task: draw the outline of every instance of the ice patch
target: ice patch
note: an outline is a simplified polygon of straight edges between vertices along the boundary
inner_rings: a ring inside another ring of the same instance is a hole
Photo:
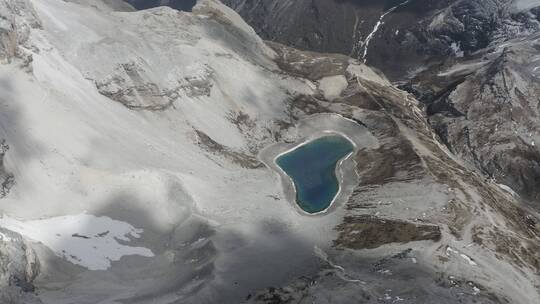
[[[0,219],[0,226],[18,233],[32,240],[42,243],[49,248],[57,255],[73,263],[87,268],[91,270],[107,270],[111,265],[111,261],[117,261],[125,255],[138,255],[151,258],[153,254],[150,249],[139,247],[133,247],[122,244],[117,241],[129,242],[133,238],[139,238],[143,230],[135,228],[129,224],[106,217],[97,217],[93,215],[83,213],[81,214],[56,217],[45,219],[26,221],[21,221],[5,216]]]

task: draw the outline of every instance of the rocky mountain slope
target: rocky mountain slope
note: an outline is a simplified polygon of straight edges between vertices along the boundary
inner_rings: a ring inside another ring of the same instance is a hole
[[[494,47],[479,54],[474,58],[466,58],[455,62],[443,64],[423,72],[408,83],[413,92],[417,92],[427,106],[427,113],[431,123],[445,144],[492,179],[508,186],[538,209],[539,198],[540,152],[536,146],[539,140],[538,101],[540,90],[537,73],[538,45],[539,34],[535,33],[525,38],[520,38]]]
[[[487,46],[494,40],[505,36],[511,31],[511,38],[520,32],[538,29],[537,10],[528,10],[534,1],[525,1],[519,0],[517,6],[514,0],[483,0],[479,1],[461,0],[388,0],[384,1],[364,0],[345,1],[307,0],[294,1],[290,0],[225,0],[224,3],[235,9],[265,39],[275,41],[303,49],[325,52],[333,52],[350,55],[367,61],[371,65],[380,69],[393,80],[402,79],[432,64],[453,56],[460,56],[470,54]]]
[[[540,152],[535,145],[538,141],[537,114],[539,92],[536,65],[538,54],[537,38],[539,31],[539,1],[511,0],[456,1],[391,1],[374,3],[366,1],[231,1],[226,2],[238,11],[266,38],[309,49],[350,54],[379,68],[405,89],[417,96],[425,106],[430,123],[445,144],[479,171],[501,184],[507,185],[527,202],[538,207],[538,190]]]
[[[0,203],[0,299],[8,303],[498,303],[534,303],[540,301],[539,286],[540,235],[537,212],[527,208],[503,186],[491,181],[449,150],[439,140],[415,97],[393,86],[385,76],[349,56],[301,51],[276,43],[266,43],[233,11],[215,0],[201,0],[189,13],[163,7],[134,12],[121,9],[112,1],[0,0],[1,28],[0,102],[1,178],[10,182]],[[339,168],[343,174],[342,194],[327,213],[313,217],[299,211],[271,162],[280,147],[294,145],[325,132],[347,135],[357,146],[353,159]]]

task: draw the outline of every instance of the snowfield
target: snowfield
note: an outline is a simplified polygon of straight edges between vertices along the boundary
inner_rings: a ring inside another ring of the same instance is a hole
[[[0,226],[42,243],[55,252],[59,256],[73,263],[86,267],[91,270],[105,270],[109,268],[111,261],[117,261],[124,255],[140,255],[152,258],[153,254],[149,249],[123,245],[116,240],[129,242],[131,238],[138,238],[143,231],[128,224],[105,217],[97,217],[83,213],[78,215],[56,217],[47,219],[23,222],[7,217],[0,218]]]

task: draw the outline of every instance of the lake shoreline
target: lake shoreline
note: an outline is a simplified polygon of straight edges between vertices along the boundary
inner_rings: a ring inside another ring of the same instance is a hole
[[[361,149],[372,149],[378,147],[378,143],[374,136],[363,126],[352,120],[337,114],[315,114],[299,121],[296,127],[294,138],[296,139],[294,143],[286,143],[282,142],[273,144],[263,149],[259,154],[259,160],[278,175],[283,190],[284,198],[300,213],[310,216],[321,216],[333,211],[339,206],[342,206],[349,198],[354,188],[359,183],[359,179],[356,169],[355,155]],[[310,213],[302,209],[296,200],[297,194],[294,183],[287,173],[276,163],[276,159],[283,155],[301,147],[319,138],[331,135],[335,135],[344,137],[353,144],[354,150],[339,161],[336,165],[336,177],[338,180],[339,190],[332,201],[327,208],[319,212],[314,213]]]

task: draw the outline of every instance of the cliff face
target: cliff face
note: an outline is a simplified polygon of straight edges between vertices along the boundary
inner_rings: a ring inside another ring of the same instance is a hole
[[[0,65],[0,137],[2,141],[0,177],[11,176],[14,181],[0,201],[0,288],[0,294],[14,303],[109,303],[284,303],[309,299],[316,303],[538,303],[540,235],[537,213],[524,207],[508,186],[500,185],[470,167],[467,151],[457,153],[461,138],[450,133],[444,146],[431,125],[460,131],[462,120],[454,120],[480,97],[499,94],[501,83],[510,86],[514,95],[503,95],[500,102],[515,97],[514,109],[527,105],[518,96],[529,94],[515,71],[525,67],[507,51],[491,58],[494,66],[506,57],[503,72],[491,72],[493,68],[477,69],[477,77],[452,72],[448,78],[484,84],[485,89],[469,100],[443,98],[439,91],[450,92],[444,74],[439,86],[430,88],[437,98],[427,117],[420,102],[411,94],[397,88],[382,74],[350,56],[303,51],[274,42],[265,42],[233,11],[215,0],[202,0],[188,13],[165,7],[133,12],[114,12],[110,1],[17,0],[8,2],[26,8],[10,11],[10,20],[23,25],[39,20],[40,26],[29,27],[23,39],[17,39],[11,62]],[[300,212],[272,163],[274,147],[291,147],[325,132],[345,134],[361,144],[345,167],[340,167],[342,195],[324,215],[312,216]],[[535,111],[521,110],[514,119],[533,119]],[[425,77],[408,85],[411,89],[423,86]],[[451,116],[443,111],[455,103],[456,109]],[[401,3],[389,2],[382,10],[388,10]]]

